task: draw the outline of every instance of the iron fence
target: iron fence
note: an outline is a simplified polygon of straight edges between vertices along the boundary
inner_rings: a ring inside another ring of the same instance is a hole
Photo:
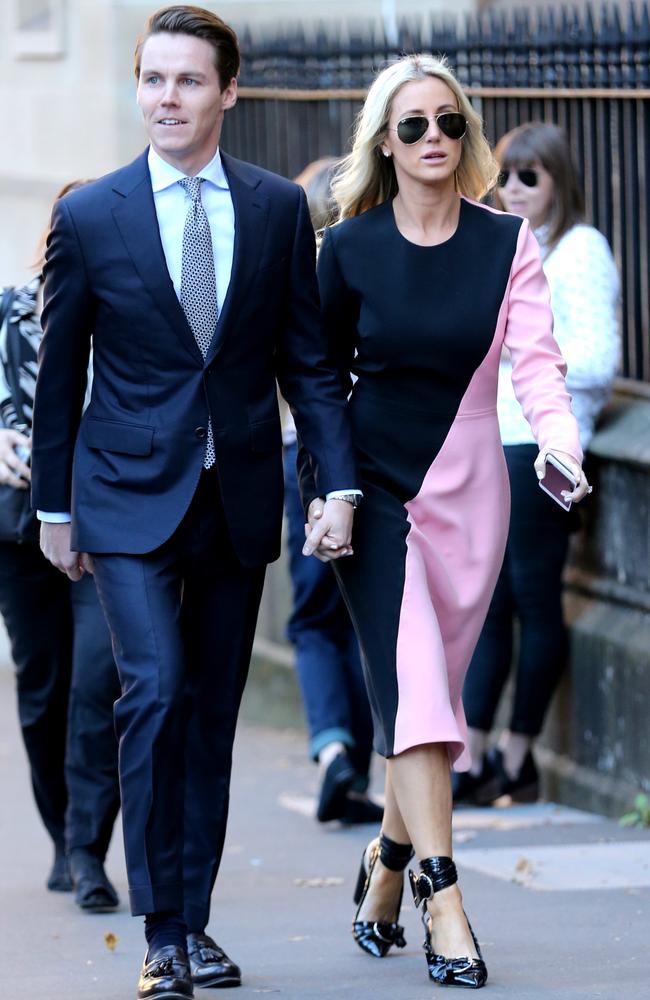
[[[505,131],[527,120],[555,121],[566,129],[583,178],[588,217],[609,239],[622,277],[623,376],[650,383],[650,14],[648,2],[630,4],[624,13],[617,7],[505,12],[499,11],[458,20],[401,22],[397,39],[388,39],[378,25],[352,25],[309,32],[298,26],[263,38],[245,30],[242,35],[243,60],[239,110],[227,117],[224,141],[230,152],[287,176],[296,176],[307,163],[322,156],[340,154],[348,150],[352,126],[368,85],[379,68],[401,53],[420,51],[444,52],[484,119],[488,139],[495,143]]]

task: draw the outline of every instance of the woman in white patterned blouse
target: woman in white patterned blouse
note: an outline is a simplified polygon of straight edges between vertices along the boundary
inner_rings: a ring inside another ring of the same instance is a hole
[[[472,771],[455,776],[454,801],[488,804],[507,793],[516,802],[536,799],[539,779],[531,751],[566,660],[568,645],[561,604],[561,579],[574,520],[538,488],[532,465],[538,450],[512,388],[510,359],[505,352],[499,369],[498,414],[511,485],[512,503],[510,530],[504,563],[482,634],[467,675],[463,698],[469,727]],[[618,326],[619,276],[606,238],[584,220],[583,196],[566,137],[556,125],[530,122],[507,133],[497,145],[496,155],[501,167],[498,196],[501,208],[529,219],[541,247],[554,317],[554,333],[569,368],[566,383],[571,394],[573,411],[578,421],[583,449],[589,444],[598,415],[608,399],[619,361],[620,345]],[[520,636],[512,711],[508,728],[502,732],[496,748],[486,749],[499,701],[511,668],[514,618],[519,620]]]

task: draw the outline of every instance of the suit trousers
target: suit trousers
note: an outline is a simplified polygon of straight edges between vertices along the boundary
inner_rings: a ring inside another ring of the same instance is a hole
[[[16,671],[18,711],[37,807],[46,828],[57,848],[84,847],[104,858],[119,805],[117,766],[117,742],[113,728],[113,703],[119,693],[119,681],[112,653],[109,633],[98,601],[92,576],[73,584],[45,559],[36,545],[0,542],[0,609],[8,632]]]
[[[145,555],[103,554],[94,556],[96,582],[112,635],[123,690],[114,712],[120,747],[120,773],[125,849],[132,914],[182,910],[190,931],[203,931],[209,918],[210,899],[223,850],[228,810],[232,752],[237,715],[247,674],[266,567],[244,568],[233,551],[220,498],[217,471],[203,471],[187,513],[169,541]]]

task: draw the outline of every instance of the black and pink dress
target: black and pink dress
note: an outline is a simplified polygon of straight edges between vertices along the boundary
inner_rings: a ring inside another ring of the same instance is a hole
[[[461,694],[464,677],[487,611],[503,557],[509,522],[509,486],[497,421],[496,400],[499,361],[504,343],[512,357],[515,391],[541,449],[558,449],[582,460],[578,431],[564,382],[565,365],[553,336],[548,290],[537,244],[526,221],[462,198],[458,228],[449,241],[427,248],[404,239],[396,225],[391,201],[326,230],[318,265],[325,328],[347,390],[351,387],[350,371],[357,377],[348,402],[365,498],[355,517],[352,555],[334,564],[360,641],[375,727],[375,747],[388,757],[417,745],[443,741],[457,770],[469,766]]]

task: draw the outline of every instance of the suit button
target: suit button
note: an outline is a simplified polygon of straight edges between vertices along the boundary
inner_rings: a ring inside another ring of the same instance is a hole
[[[200,426],[195,429],[195,434],[196,438],[201,439],[205,439],[207,435],[207,428]]]

